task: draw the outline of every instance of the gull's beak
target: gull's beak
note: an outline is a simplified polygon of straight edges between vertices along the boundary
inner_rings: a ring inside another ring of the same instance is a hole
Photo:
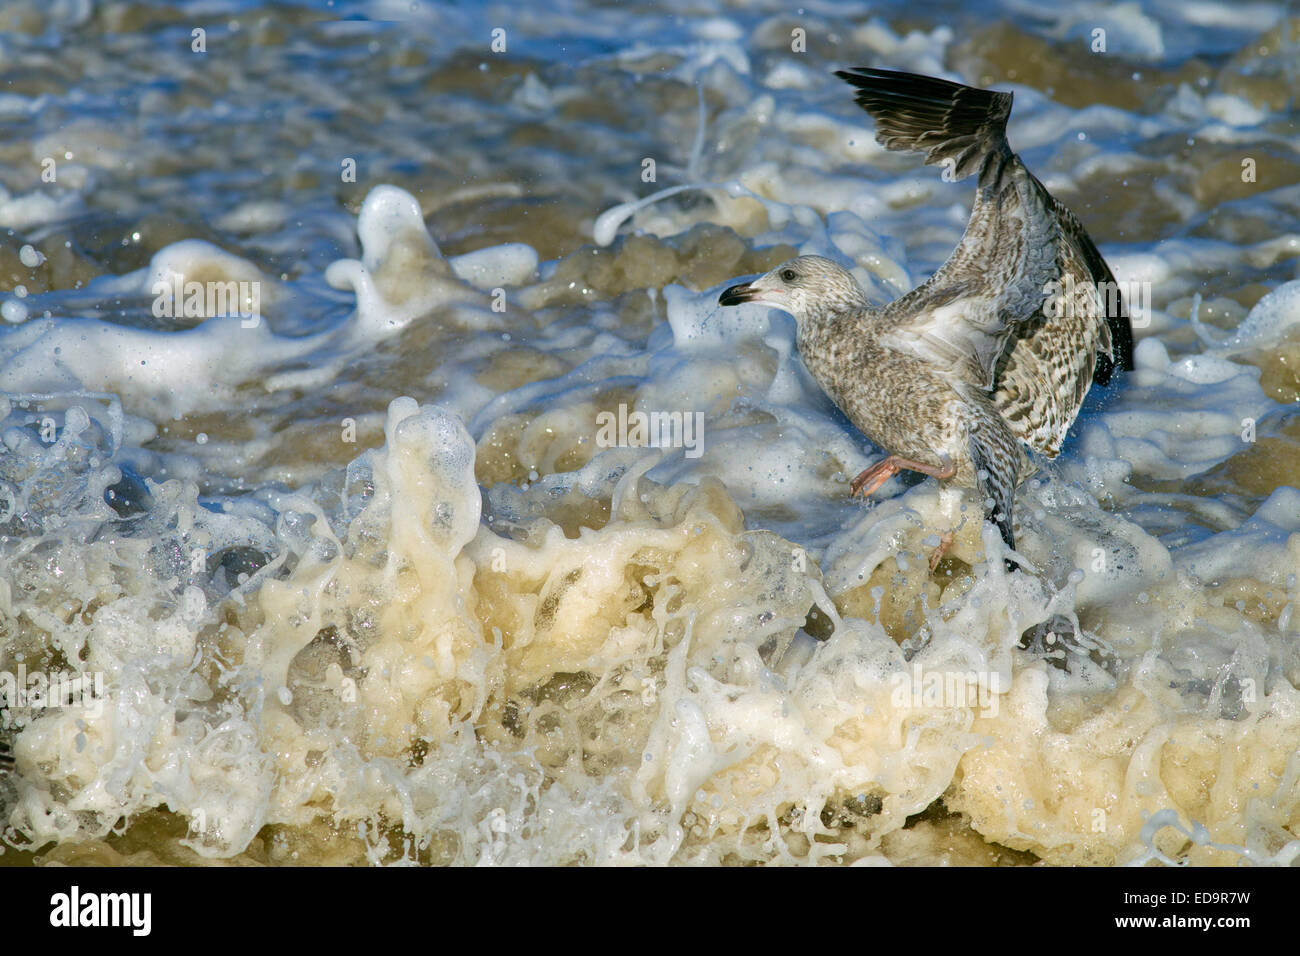
[[[722,306],[732,306],[756,300],[760,293],[752,288],[748,282],[728,287],[721,295],[718,302]]]

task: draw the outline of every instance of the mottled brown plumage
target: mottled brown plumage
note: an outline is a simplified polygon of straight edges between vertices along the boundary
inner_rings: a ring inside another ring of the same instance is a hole
[[[1004,134],[1013,94],[976,89],[914,74],[862,69],[837,74],[858,88],[857,101],[877,121],[877,140],[890,149],[926,151],[926,163],[944,165],[949,180],[978,174],[978,190],[964,236],[947,261],[927,282],[879,310],[872,308],[852,275],[828,259],[809,255],[789,261],[751,283],[727,288],[719,303],[763,302],[789,311],[797,322],[799,351],[812,374],[857,427],[890,456],[854,479],[853,493],[874,491],[900,469],[912,469],[977,490],[991,503],[988,512],[1009,547],[1015,546],[1012,524],[1013,493],[1027,467],[1026,447],[1055,458],[1092,382],[1107,384],[1116,366],[1132,368],[1131,327],[1110,271],[1078,219],[1052,197],[1012,151]]]

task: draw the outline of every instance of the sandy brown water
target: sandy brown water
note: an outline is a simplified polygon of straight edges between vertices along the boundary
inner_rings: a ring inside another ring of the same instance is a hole
[[[0,668],[92,666],[141,699],[141,734],[44,718],[15,737],[17,793],[70,815],[44,832],[11,801],[5,863],[199,864],[850,862],[879,855],[896,864],[1117,864],[1150,850],[1199,865],[1275,861],[1299,845],[1300,534],[1249,529],[1265,504],[1285,512],[1300,471],[1300,331],[1223,358],[1260,376],[1199,384],[1135,375],[1086,415],[1049,482],[1026,497],[1030,542],[1055,595],[1099,547],[1131,565],[1062,607],[1115,652],[1074,683],[1015,648],[1016,614],[1046,613],[1046,596],[989,575],[978,528],[970,524],[934,575],[916,557],[939,509],[922,488],[870,509],[846,502],[844,485],[867,445],[811,393],[774,390],[788,363],[777,331],[744,328],[711,352],[682,336],[682,301],[789,259],[815,230],[780,220],[794,206],[822,224],[847,208],[882,239],[867,274],[923,281],[959,237],[971,196],[910,157],[869,151],[871,131],[830,69],[851,63],[950,72],[978,85],[1018,86],[1010,136],[1036,174],[1079,216],[1121,275],[1150,275],[1155,337],[1175,363],[1209,353],[1188,317],[1231,335],[1266,295],[1300,276],[1300,148],[1296,103],[1300,17],[1280,16],[1226,48],[1162,9],[1149,12],[1169,51],[1091,53],[1079,32],[991,9],[953,15],[932,4],[884,7],[870,16],[690,9],[672,28],[651,8],[592,4],[585,17],[523,17],[505,54],[486,48],[494,15],[437,7],[408,23],[348,19],[308,6],[248,6],[208,26],[206,58],[190,49],[191,12],[107,1],[83,23],[58,23],[35,2],[5,7],[0,110],[0,289],[63,321],[88,317],[166,337],[202,321],[160,322],[146,294],[107,286],[180,240],[207,239],[260,271],[268,327],[286,339],[330,330],[358,309],[353,293],[323,280],[332,261],[363,256],[356,220],[373,188],[386,182],[412,194],[439,252],[395,239],[374,275],[389,307],[445,288],[416,320],[331,352],[331,375],[272,386],[271,378],[313,368],[325,351],[238,380],[212,400],[173,412],[130,382],[112,390],[132,423],[129,464],[149,477],[156,505],[131,528],[109,516],[80,538],[49,515],[93,513],[90,492],[0,526]],[[702,410],[711,442],[697,467],[598,446],[592,423],[621,406]],[[917,662],[1005,677],[1001,708],[898,706],[888,677]],[[530,245],[544,265],[491,310],[491,291],[454,280],[447,260],[507,243]],[[670,185],[736,179],[765,201],[691,191],[644,210],[605,247],[592,234],[603,211]],[[1144,838],[1143,822],[1168,807],[1239,851],[1200,846],[1170,826]],[[258,501],[246,541],[204,514],[203,500]],[[239,546],[260,553],[242,590],[214,571]],[[389,408],[398,395],[452,409],[451,419],[403,419]],[[1122,488],[1082,477],[1091,458],[1131,465]],[[40,159],[60,156],[58,188],[41,191]],[[1232,441],[1246,407],[1257,420],[1255,441]],[[199,617],[182,615],[187,587],[205,595]],[[202,576],[185,571],[193,546],[209,549]],[[807,54],[791,55],[791,29],[809,30]],[[1135,443],[1104,448],[1092,427]],[[111,802],[84,796],[111,776]],[[59,205],[8,204],[34,194]]]

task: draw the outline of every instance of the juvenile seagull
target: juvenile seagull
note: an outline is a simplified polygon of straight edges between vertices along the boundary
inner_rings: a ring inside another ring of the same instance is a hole
[[[872,308],[852,275],[828,259],[807,255],[787,261],[753,282],[729,287],[719,298],[722,306],[758,301],[789,312],[796,320],[798,348],[808,369],[857,428],[890,454],[851,481],[852,494],[871,494],[901,470],[911,470],[978,490],[1008,547],[1014,549],[1013,494],[1028,464],[1026,446],[1054,459],[1093,381],[1106,386],[1117,367],[1132,368],[1133,341],[1130,322],[1110,269],[1075,216],[1049,194],[1011,149],[1004,132],[1014,96],[914,74],[861,68],[836,74],[858,88],[857,101],[877,122],[877,140],[891,150],[924,150],[927,164],[944,164],[946,180],[978,175],[978,188],[965,234],[947,261],[928,281],[881,309]],[[932,570],[953,538],[949,532],[931,558]]]

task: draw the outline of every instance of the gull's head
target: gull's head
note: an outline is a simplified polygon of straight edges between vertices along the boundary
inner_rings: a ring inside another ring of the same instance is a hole
[[[719,305],[730,306],[745,303],[762,303],[785,311],[792,315],[799,326],[841,313],[869,309],[864,292],[849,272],[829,259],[818,256],[802,256],[787,261],[752,282],[731,286],[720,295]]]

